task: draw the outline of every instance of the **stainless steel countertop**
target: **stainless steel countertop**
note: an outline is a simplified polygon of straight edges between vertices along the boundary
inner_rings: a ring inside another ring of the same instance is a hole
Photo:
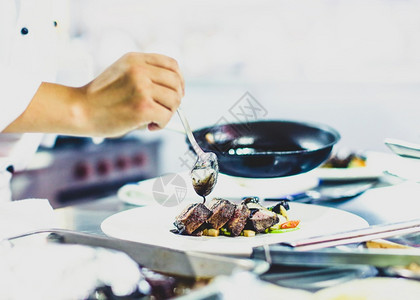
[[[394,222],[418,218],[418,204],[420,200],[420,183],[406,182],[390,177],[384,176],[374,188],[355,198],[339,201],[322,203],[323,205],[344,210],[361,216],[371,225]],[[310,268],[299,268],[279,266],[273,266],[270,270],[261,276],[263,280],[280,286],[311,291],[315,291],[328,286],[332,283],[345,282],[352,279],[378,276],[378,271],[372,266],[349,266],[348,268],[338,267],[314,269]],[[138,207],[120,201],[116,195],[91,201],[80,203],[55,210],[60,224],[64,228],[93,234],[104,235],[100,227],[103,220],[115,213]],[[420,242],[420,234],[410,235],[411,236],[396,237],[393,241],[405,244],[418,246]]]
[[[87,233],[91,233],[100,235],[104,235],[100,227],[103,220],[112,215],[118,212],[137,207],[132,205],[124,203],[117,198],[117,196],[108,196],[110,197],[101,198],[87,202],[77,203],[70,206],[59,208],[54,210],[57,217],[58,225],[63,228]]]

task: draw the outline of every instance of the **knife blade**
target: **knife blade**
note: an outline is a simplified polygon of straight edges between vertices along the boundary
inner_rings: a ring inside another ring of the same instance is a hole
[[[335,248],[331,248],[307,251],[301,251],[280,245],[269,245],[253,248],[252,258],[264,260],[274,265],[323,267],[326,266],[351,265],[369,265],[377,267],[407,266],[411,263],[415,263],[420,264],[420,249],[361,249],[351,248],[346,250]]]
[[[124,252],[140,265],[154,271],[163,273],[168,275],[172,275],[195,278],[212,278],[219,275],[230,275],[236,270],[250,271],[256,274],[262,274],[268,270],[269,265],[266,261],[253,259],[237,258],[228,257],[204,253],[192,252],[185,252],[163,247],[151,245],[103,236],[61,229],[51,229],[30,232],[23,235],[8,238],[9,241],[21,237],[30,235],[47,233],[50,241],[68,244],[74,244],[111,249]]]

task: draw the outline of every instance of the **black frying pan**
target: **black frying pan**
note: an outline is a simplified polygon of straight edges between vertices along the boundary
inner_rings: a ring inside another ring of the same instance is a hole
[[[218,157],[220,172],[228,175],[255,178],[264,178],[288,176],[303,173],[311,170],[323,163],[329,156],[333,147],[340,138],[339,132],[330,127],[325,125],[288,121],[257,121],[255,122],[228,124],[209,127],[194,131],[195,138],[204,151],[214,152]]]

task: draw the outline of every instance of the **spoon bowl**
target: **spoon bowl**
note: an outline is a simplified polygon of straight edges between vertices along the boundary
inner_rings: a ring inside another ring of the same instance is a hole
[[[178,108],[177,112],[183,125],[188,138],[191,145],[197,155],[197,160],[194,165],[191,172],[192,183],[195,191],[199,196],[203,197],[204,203],[206,199],[205,197],[210,194],[216,185],[219,171],[218,160],[216,154],[212,152],[204,152],[198,144],[194,136],[187,120],[184,114],[180,108]]]
[[[210,152],[206,152],[204,159],[199,157],[194,165],[193,169],[191,171],[191,175],[194,189],[198,195],[202,196],[205,201],[205,196],[209,195],[216,184],[219,170],[217,159],[217,157],[214,153]]]

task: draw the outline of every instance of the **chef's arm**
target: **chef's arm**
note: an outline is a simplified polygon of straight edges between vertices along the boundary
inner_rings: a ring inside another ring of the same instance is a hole
[[[91,82],[82,87],[70,87],[52,83],[42,83],[25,111],[2,132],[12,133],[39,132],[83,136],[106,137],[121,136],[132,130],[147,126],[151,130],[163,128],[167,124],[179,105],[184,93],[184,81],[177,62],[171,58],[156,54],[130,53],[122,57]]]

